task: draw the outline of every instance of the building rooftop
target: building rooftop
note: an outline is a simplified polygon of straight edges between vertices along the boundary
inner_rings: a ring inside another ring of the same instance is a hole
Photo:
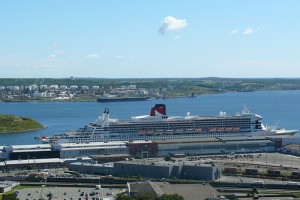
[[[95,155],[89,156],[95,159],[106,158],[120,158],[129,157],[129,154],[104,154],[100,155]]]
[[[296,151],[300,151],[300,144],[289,144],[283,147],[283,148]]]
[[[101,147],[110,146],[126,146],[126,141],[117,141],[113,142],[96,142],[80,143],[61,143],[58,145],[62,148],[72,148],[79,147],[77,148],[84,147],[99,147],[103,146]]]
[[[52,145],[51,147],[51,144],[33,144],[29,145],[9,145],[2,147],[4,148],[8,148],[8,149],[10,148],[14,150],[18,150],[31,149],[51,149]]]
[[[149,193],[153,194],[158,197],[164,194],[164,193],[158,185],[150,181],[139,181],[141,182],[136,182],[128,183],[128,190],[130,194],[143,193]]]
[[[190,138],[188,139],[175,139],[159,140],[154,140],[152,141],[159,144],[163,144],[180,143],[199,143],[204,142],[202,143],[211,142],[219,142],[222,140],[218,138]]]

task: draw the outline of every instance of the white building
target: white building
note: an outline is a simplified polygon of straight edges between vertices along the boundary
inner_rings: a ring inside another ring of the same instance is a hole
[[[29,90],[36,90],[38,86],[36,85],[30,85],[29,88]]]
[[[148,95],[148,91],[144,90],[138,90],[138,94],[143,95]]]
[[[81,89],[84,90],[88,90],[90,88],[87,86],[81,86]]]
[[[11,88],[15,91],[18,91],[20,89],[19,86],[14,86]]]
[[[61,91],[62,90],[67,90],[69,88],[67,86],[63,85],[59,87]]]
[[[59,88],[58,85],[51,85],[50,87],[49,85],[49,89],[53,90],[57,90]]]
[[[40,89],[44,89],[44,90],[48,89],[48,86],[46,85],[40,85]]]
[[[70,86],[70,89],[73,90],[77,90],[79,88],[77,87],[79,86],[74,85]]]
[[[136,85],[129,85],[128,88],[131,89],[136,89]]]
[[[40,93],[36,92],[35,93],[34,92],[32,96],[35,97],[47,97],[47,93],[45,92]]]
[[[99,86],[93,86],[92,89],[95,90],[99,90]]]

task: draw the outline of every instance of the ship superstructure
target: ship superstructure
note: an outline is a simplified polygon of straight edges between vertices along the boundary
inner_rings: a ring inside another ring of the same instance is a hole
[[[224,112],[220,112],[218,116],[192,116],[189,112],[184,116],[168,116],[166,112],[166,106],[163,104],[156,104],[151,110],[149,115],[145,115],[132,117],[130,121],[126,121],[110,118],[109,109],[105,109],[103,115],[98,117],[96,121],[84,127],[74,131],[70,131],[52,136],[52,137],[40,137],[44,143],[55,142],[61,143],[68,142],[76,143],[87,142],[98,142],[121,141],[147,140],[170,139],[206,138],[211,137],[237,137],[241,136],[268,135],[274,135],[278,134],[282,135],[287,134],[291,135],[295,134],[298,130],[286,130],[280,129],[280,132],[277,133],[275,129],[267,129],[262,123],[262,116],[249,112],[245,106],[241,113],[233,115],[228,115]]]

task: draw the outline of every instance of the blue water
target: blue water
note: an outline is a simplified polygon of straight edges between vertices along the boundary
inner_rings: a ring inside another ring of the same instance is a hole
[[[300,122],[299,118],[300,114],[300,91],[263,91],[261,92],[236,92],[213,95],[204,95],[193,98],[178,98],[162,100],[158,100],[154,99],[149,101],[139,102],[98,103],[96,102],[45,102],[39,103],[35,102],[9,103],[0,103],[0,114],[12,114],[24,117],[29,117],[48,127],[46,129],[21,133],[0,135],[0,145],[23,144],[41,143],[33,139],[36,136],[49,136],[58,133],[79,128],[95,120],[97,116],[101,115],[106,107],[110,109],[110,117],[128,120],[131,116],[149,114],[150,108],[157,103],[164,103],[167,107],[167,114],[170,115],[182,116],[189,112],[193,115],[217,115],[221,110],[229,114],[234,114],[241,111],[243,105],[247,105],[249,110],[262,116],[264,124],[269,126],[278,124],[278,126],[288,129],[300,129]]]

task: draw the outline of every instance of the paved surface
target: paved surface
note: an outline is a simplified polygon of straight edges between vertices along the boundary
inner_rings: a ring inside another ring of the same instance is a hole
[[[22,200],[36,200],[41,199],[41,198],[46,200],[50,199],[55,200],[92,200],[109,199],[113,199],[114,196],[119,193],[123,192],[123,189],[115,189],[103,188],[99,189],[93,188],[82,188],[60,187],[43,187],[41,188],[28,188],[19,190],[18,196],[17,197]],[[52,198],[49,197],[52,196]]]
[[[156,182],[156,184],[160,186],[163,191],[167,194],[172,194],[176,193],[184,197],[184,199],[189,200],[204,200],[207,198],[212,197],[218,195],[218,192],[212,187],[208,184],[203,185],[201,184],[172,184],[161,182]]]

